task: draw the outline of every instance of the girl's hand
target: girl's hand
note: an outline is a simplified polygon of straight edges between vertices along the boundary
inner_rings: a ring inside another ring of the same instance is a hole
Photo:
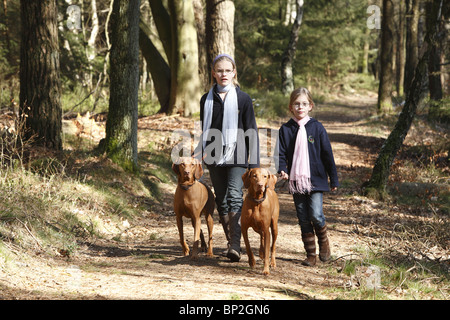
[[[332,187],[331,190],[333,192],[337,191],[338,188],[336,187]]]
[[[286,180],[289,179],[289,175],[283,171],[281,171],[281,172],[278,177],[278,178],[282,180]]]

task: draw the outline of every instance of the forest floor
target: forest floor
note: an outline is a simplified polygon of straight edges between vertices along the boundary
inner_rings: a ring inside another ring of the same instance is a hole
[[[63,255],[31,254],[17,250],[10,262],[3,265],[0,258],[0,299],[105,299],[224,300],[399,299],[450,299],[448,274],[450,270],[449,238],[436,239],[437,225],[443,224],[442,228],[448,229],[448,211],[440,214],[437,206],[444,191],[448,196],[448,180],[445,190],[427,191],[426,204],[420,209],[414,205],[392,201],[376,201],[360,196],[361,183],[368,179],[379,149],[393,126],[373,126],[376,95],[361,96],[355,95],[351,97],[339,97],[335,101],[319,105],[313,116],[323,123],[330,136],[341,185],[337,192],[324,194],[324,210],[328,225],[332,256],[331,261],[326,263],[318,262],[315,267],[301,266],[305,254],[291,196],[281,185],[277,188],[280,204],[279,227],[276,258],[277,266],[267,277],[262,274],[262,261],[258,258],[256,268],[250,270],[243,240],[241,262],[232,263],[220,253],[227,247],[225,237],[215,212],[214,241],[214,257],[208,257],[202,252],[196,261],[182,255],[172,203],[176,182],[159,182],[159,195],[140,216],[124,221],[121,237],[92,237],[87,240],[80,240],[76,251],[68,257]],[[193,120],[181,117],[154,116],[140,119],[139,127],[140,158],[151,157],[145,148],[151,143],[165,149],[175,123],[179,128],[191,128]],[[414,125],[404,145],[423,144],[424,137],[431,138],[449,134]],[[398,181],[390,181],[392,189],[410,186],[400,165],[394,164],[393,171]],[[259,128],[278,129],[285,119],[259,121]],[[193,231],[189,221],[185,220],[185,233],[188,243],[192,246]],[[258,250],[259,236],[250,230],[250,241],[256,254]],[[381,266],[380,281],[374,288],[369,283]],[[417,231],[411,227],[419,224],[425,228],[434,228],[433,234]],[[416,286],[406,284],[418,276],[420,284]],[[441,273],[430,271],[437,265]],[[204,180],[209,181],[207,171]],[[418,194],[422,191],[412,190]]]

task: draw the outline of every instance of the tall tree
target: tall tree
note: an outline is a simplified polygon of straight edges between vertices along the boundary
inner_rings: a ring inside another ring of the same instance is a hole
[[[112,42],[110,62],[110,92],[109,111],[106,126],[105,151],[111,159],[126,169],[133,171],[137,168],[137,131],[138,109],[139,65],[139,14],[140,0],[114,0],[112,17],[111,18],[112,26],[111,30],[112,38]]]
[[[441,58],[440,47],[439,43],[442,41],[438,41],[430,54],[428,65],[429,91],[431,100],[438,101],[442,99],[443,95],[441,79]],[[426,21],[426,26],[427,30],[435,27],[436,34],[439,34],[440,27],[440,23],[435,23],[432,18],[433,14],[432,10],[437,10],[442,11],[443,7],[437,8],[438,9],[433,8],[433,3],[427,1],[426,6],[426,10],[427,14]]]
[[[393,52],[394,30],[394,9],[393,0],[383,0],[383,6],[382,11],[383,13],[381,27],[381,42],[380,63],[381,67],[380,74],[380,79],[378,95],[378,101],[377,106],[379,114],[387,114],[393,111],[391,98],[393,82]]]
[[[172,55],[170,63],[171,73],[171,91],[168,114],[172,114],[182,112],[186,116],[190,115],[198,111],[200,98],[202,93],[202,88],[199,77],[198,58],[198,51],[196,25],[192,1],[178,0],[169,0],[169,9],[171,25]]]
[[[407,12],[406,17],[406,55],[405,64],[404,87],[404,92],[407,93],[410,85],[412,81],[413,74],[418,62],[418,32],[420,12],[420,0],[406,0],[406,8]]]
[[[169,109],[171,81],[171,71],[169,65],[161,53],[155,46],[149,36],[150,34],[150,29],[141,18],[140,24],[139,41],[140,49],[147,63],[147,67],[151,74],[155,90],[160,106],[159,113],[166,113]]]
[[[397,26],[398,26],[396,34],[397,45],[396,56],[396,78],[397,96],[403,96],[404,92],[404,84],[405,62],[405,4],[405,0],[398,0],[398,13]]]
[[[35,144],[42,145],[59,151],[62,147],[61,133],[62,121],[62,115],[60,99],[61,92],[59,52],[57,21],[57,13],[56,0],[43,0],[35,1],[21,0],[21,29],[20,72],[20,111],[25,120],[25,139],[33,138]]]
[[[284,95],[289,95],[294,89],[293,63],[295,58],[296,51],[299,35],[300,27],[302,22],[303,14],[303,0],[296,0],[297,13],[292,28],[289,42],[287,47],[284,53],[282,58],[281,69],[282,91]]]
[[[234,30],[234,25],[235,9],[234,2],[230,0],[206,0],[206,40],[207,54],[208,74],[210,77],[211,65],[212,61],[217,54],[225,53],[235,57]]]
[[[209,91],[210,72],[209,74],[210,68],[208,66],[206,40],[206,26],[204,10],[204,0],[193,0],[194,12],[195,19],[196,23],[197,34],[198,48],[198,52],[199,74],[201,83],[204,91]],[[234,39],[233,42],[234,45]]]
[[[417,108],[423,96],[425,90],[427,74],[427,68],[428,60],[436,45],[436,27],[428,28],[425,38],[426,49],[415,69],[413,80],[410,89],[407,94],[406,102],[399,116],[397,123],[382,147],[375,163],[370,180],[364,185],[364,192],[368,195],[374,197],[382,197],[384,196],[391,165],[407,134],[414,118]],[[428,19],[430,19],[430,26],[436,26],[439,22],[441,15],[440,7],[442,6],[443,0],[432,0],[432,8],[428,13]]]

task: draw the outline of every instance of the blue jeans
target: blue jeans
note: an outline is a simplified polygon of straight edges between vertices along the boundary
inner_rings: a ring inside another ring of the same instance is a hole
[[[215,194],[215,199],[219,215],[225,215],[232,211],[240,214],[243,202],[243,193],[242,189],[243,185],[242,175],[246,172],[246,168],[241,167],[213,166],[207,166],[209,171]]]
[[[318,228],[322,228],[325,224],[325,217],[323,211],[323,192],[312,192],[308,194],[301,194],[295,193],[293,196],[297,214],[298,219],[302,234],[314,232],[314,227]]]

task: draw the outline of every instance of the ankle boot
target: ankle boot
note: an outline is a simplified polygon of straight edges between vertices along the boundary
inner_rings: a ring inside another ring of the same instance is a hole
[[[228,251],[227,256],[232,262],[238,262],[240,259],[240,246],[241,232],[240,217],[240,213],[232,212],[230,212],[229,215],[230,238],[230,247]]]
[[[329,242],[327,235],[327,226],[326,224],[321,228],[315,228],[317,237],[318,237],[319,251],[319,257],[322,262],[326,262],[330,259],[331,253]]]
[[[229,226],[230,222],[229,215],[227,214],[225,215],[221,215],[219,216],[219,220],[222,225],[226,237],[227,243],[227,247],[225,251],[223,253],[224,256],[226,256],[230,247],[230,230]]]
[[[308,233],[302,234],[302,240],[304,244],[304,247],[306,251],[307,257],[303,262],[302,260],[302,265],[309,266],[315,266],[316,262],[316,251],[315,236],[313,232],[312,233]]]

